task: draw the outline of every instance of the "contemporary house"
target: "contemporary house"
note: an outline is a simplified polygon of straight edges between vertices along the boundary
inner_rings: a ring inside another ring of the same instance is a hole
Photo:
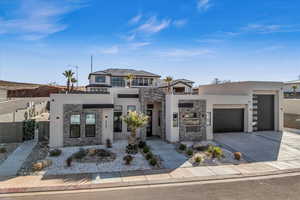
[[[226,132],[247,132],[271,130],[281,131],[283,126],[283,111],[282,107],[283,91],[284,83],[276,82],[242,82],[200,86],[197,90],[192,90],[193,82],[185,79],[174,80],[168,85],[161,80],[160,76],[149,72],[127,69],[109,69],[101,71],[90,73],[86,93],[52,94],[50,98],[50,147],[57,147],[79,145],[87,145],[102,144],[108,139],[113,140],[126,139],[130,131],[126,125],[121,119],[121,115],[126,115],[128,111],[135,110],[147,114],[150,119],[147,126],[139,130],[139,137],[145,140],[155,137],[170,142],[212,140],[214,134]],[[125,79],[128,74],[133,74],[134,78],[131,82]]]

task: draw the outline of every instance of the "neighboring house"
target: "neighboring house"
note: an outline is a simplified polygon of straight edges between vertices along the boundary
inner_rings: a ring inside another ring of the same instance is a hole
[[[186,79],[175,79],[177,80],[173,80],[169,85],[171,90],[173,94],[189,94],[193,92],[193,86],[194,82]],[[164,91],[167,91],[168,89],[168,84],[161,80],[160,84],[159,85],[160,88],[164,88]]]
[[[11,98],[15,98],[32,97],[50,97],[50,94],[55,93],[61,93],[65,92],[66,88],[61,86],[54,86],[46,85],[42,85],[35,88],[30,88],[16,89],[12,89],[8,90],[8,97]]]
[[[289,81],[284,83],[284,93],[289,94],[291,94],[295,92],[298,93],[300,93],[300,80],[297,80],[293,81]],[[295,90],[294,88],[295,85]]]
[[[281,131],[283,126],[283,83],[277,82],[242,82],[203,86],[199,87],[197,94],[192,94],[192,81],[174,81],[172,87],[185,85],[190,88],[190,92],[182,89],[176,91],[170,94],[166,93],[165,85],[160,84],[160,76],[144,71],[112,69],[102,71],[89,74],[90,83],[87,87],[88,92],[64,94],[52,94],[50,98],[50,147],[57,147],[77,145],[92,145],[105,143],[107,139],[113,140],[126,139],[130,131],[125,123],[121,120],[121,116],[127,114],[129,110],[135,110],[147,114],[150,120],[147,126],[138,131],[138,136],[143,139],[156,137],[170,142],[212,140],[214,134],[221,132],[248,132],[270,130]],[[132,88],[126,87],[125,75],[129,72],[138,76]]]
[[[7,99],[7,90],[4,88],[0,88],[0,102],[8,100]]]

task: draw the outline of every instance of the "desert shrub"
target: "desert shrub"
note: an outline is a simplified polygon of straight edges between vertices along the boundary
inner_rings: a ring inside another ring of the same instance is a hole
[[[149,164],[153,166],[157,165],[157,159],[153,157],[154,158],[150,159]]]
[[[87,155],[87,151],[84,149],[82,147],[79,151],[73,154],[74,158],[77,159],[81,160],[83,158]]]
[[[153,158],[153,154],[150,152],[149,151],[146,155],[146,160],[149,160]]]
[[[234,154],[234,158],[237,160],[241,160],[242,156],[242,153],[240,152],[235,152]]]
[[[198,164],[202,162],[203,158],[200,156],[196,156],[194,160],[196,164],[197,163]]]
[[[112,144],[110,139],[107,139],[106,142],[106,147],[108,148],[112,148]]]
[[[50,150],[49,154],[51,157],[55,157],[61,155],[62,151],[59,149],[52,149],[54,150]]]
[[[74,158],[71,157],[67,158],[66,163],[69,168],[72,164],[73,159]]]
[[[35,122],[35,121],[36,120],[25,120],[23,123],[23,140],[29,140],[34,139]]]
[[[45,168],[52,165],[52,160],[40,160],[42,161],[38,161],[34,163],[33,163],[32,167],[33,171],[40,171]]]
[[[150,148],[147,146],[146,145],[143,149],[143,153],[148,154],[146,153],[150,152]]]
[[[133,159],[133,156],[129,155],[127,155],[123,157],[123,161],[124,160],[126,165],[130,165]]]
[[[126,147],[126,153],[129,154],[137,154],[138,152],[138,145],[134,144],[135,145],[131,144],[128,144]]]
[[[4,147],[0,147],[0,153],[6,153],[7,151],[8,150]]]
[[[187,148],[186,153],[188,156],[192,156],[193,154],[193,150],[192,149],[188,149]]]
[[[97,156],[102,157],[110,157],[111,156],[111,152],[107,150],[103,149],[97,149],[96,152]]]
[[[212,158],[216,158],[221,159],[223,156],[224,158],[224,155],[223,150],[219,147],[211,145],[210,145],[208,149],[208,153],[210,154]]]
[[[181,143],[179,146],[179,150],[184,151],[185,151],[187,147],[186,146],[186,145]]]
[[[97,152],[97,150],[98,149],[92,148],[87,150],[87,154],[90,156],[95,156]]]
[[[138,145],[139,148],[142,149],[146,146],[147,146],[146,142],[144,141],[140,141]]]

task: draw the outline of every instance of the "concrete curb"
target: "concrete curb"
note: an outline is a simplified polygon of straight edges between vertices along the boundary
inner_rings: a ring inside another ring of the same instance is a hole
[[[22,193],[37,192],[43,192],[66,191],[77,190],[96,189],[100,189],[117,188],[137,186],[155,185],[166,184],[184,183],[203,182],[210,181],[227,180],[231,180],[243,178],[247,179],[248,178],[268,176],[276,175],[280,175],[292,173],[300,172],[300,168],[295,169],[281,170],[274,171],[264,172],[236,174],[234,175],[223,175],[207,176],[197,177],[197,176],[186,178],[171,178],[152,180],[141,181],[119,182],[106,183],[86,184],[63,185],[49,186],[34,187],[6,188],[0,188],[0,194]]]

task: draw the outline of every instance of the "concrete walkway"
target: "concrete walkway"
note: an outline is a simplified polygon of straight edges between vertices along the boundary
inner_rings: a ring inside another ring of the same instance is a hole
[[[35,146],[37,143],[37,141],[33,140],[29,141],[26,141],[24,142],[11,154],[9,156],[0,166],[0,176],[14,176],[18,173],[17,172],[21,167],[23,163],[32,151],[32,150]]]
[[[175,146],[171,144],[169,144],[161,140],[148,140],[147,143],[150,147],[153,153],[160,156],[163,161],[163,164],[164,168],[171,169],[173,169],[181,167],[192,167],[192,165],[187,159],[185,156],[179,153],[175,150]]]

